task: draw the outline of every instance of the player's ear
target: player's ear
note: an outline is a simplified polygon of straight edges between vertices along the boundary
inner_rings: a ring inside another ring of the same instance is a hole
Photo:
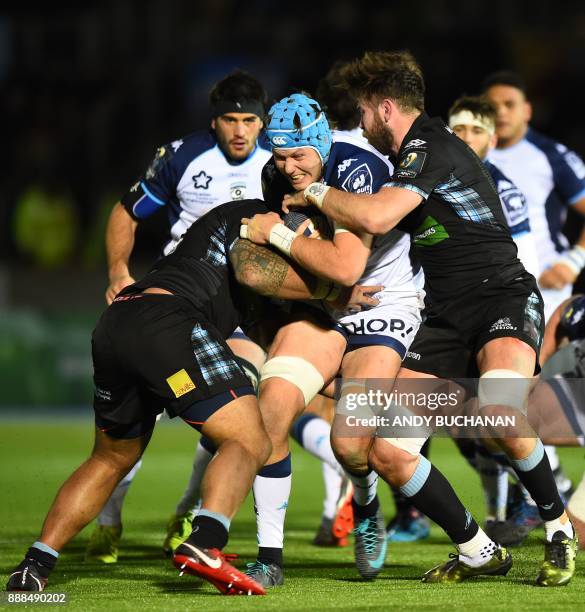
[[[494,133],[490,135],[489,144],[489,148],[490,150],[495,148],[497,144],[497,135],[498,134]]]
[[[378,108],[381,118],[385,123],[388,123],[392,114],[393,110],[393,104],[391,100],[386,98],[381,101]]]
[[[211,129],[215,130],[216,126],[216,120],[214,117],[211,121]]]
[[[532,106],[530,102],[526,101],[525,104],[525,121],[530,122],[532,118],[533,111]]]

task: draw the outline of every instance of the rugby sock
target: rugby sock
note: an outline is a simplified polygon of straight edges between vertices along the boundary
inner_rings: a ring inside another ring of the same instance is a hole
[[[46,579],[54,568],[57,562],[59,555],[59,553],[42,542],[36,541],[28,550],[25,556],[26,559],[33,559],[36,563],[37,568],[41,576]]]
[[[573,527],[570,521],[566,517],[565,523],[561,522],[561,517],[551,521],[547,521],[544,523],[546,539],[548,542],[552,541],[554,534],[560,531],[566,535],[570,539],[575,538]]]
[[[122,525],[122,517],[121,517],[123,502],[132,481],[142,464],[141,458],[122,480],[118,484],[97,518],[98,525],[103,526],[117,527]]]
[[[266,564],[275,563],[282,567],[282,553],[284,537],[284,524],[291,488],[292,477],[291,470],[291,457],[290,452],[284,459],[262,468],[254,480],[253,487],[254,501],[257,523],[257,533],[259,549],[258,560]]]
[[[337,507],[337,503],[339,499],[342,482],[342,478],[327,462],[322,462],[321,465],[325,488],[325,495],[323,505],[323,517],[330,519],[335,517]]]
[[[293,423],[291,430],[291,435],[303,448],[322,461],[322,471],[325,488],[325,494],[323,516],[330,519],[334,518],[344,472],[333,453],[330,442],[330,435],[331,427],[329,423],[314,413],[306,412]]]
[[[425,457],[421,456],[418,464],[411,478],[400,489],[403,494],[417,509],[425,514],[443,529],[456,545],[462,543],[468,542],[479,532],[479,527],[469,512],[463,505],[447,480]]]
[[[520,481],[526,488],[538,507],[541,518],[545,521],[552,521],[560,517],[564,511],[564,504],[560,497],[548,459],[541,441],[537,438],[535,448],[527,457],[522,459],[509,459]]]
[[[486,449],[480,448],[476,455],[476,464],[481,480],[487,507],[487,519],[502,521],[506,521],[506,512],[508,492],[508,474],[504,468],[492,457]]]
[[[477,533],[471,540],[456,545],[459,553],[459,560],[472,567],[478,567],[486,563],[493,555],[498,548],[497,544],[486,535],[480,527]]]
[[[394,487],[390,486],[391,491],[394,499],[396,514],[406,513],[409,509],[413,507],[411,503],[402,493],[399,487]],[[430,447],[430,438],[428,438],[422,447],[420,452],[423,456],[428,458]]]
[[[333,452],[330,441],[331,425],[326,421],[313,413],[306,412],[295,421],[291,429],[291,435],[302,447],[316,457],[329,464],[340,476],[344,476],[345,472],[337,460]]]
[[[377,492],[378,474],[371,470],[366,476],[357,476],[348,472],[347,474],[354,486],[353,499],[358,506],[367,506],[376,496]]]
[[[224,548],[227,543],[230,524],[230,520],[224,515],[204,509],[201,509],[193,521],[193,529],[191,535],[187,538],[186,542],[200,548],[216,548],[220,550]]]
[[[176,515],[182,515],[197,508],[200,503],[201,493],[201,485],[205,471],[209,463],[215,454],[215,450],[212,445],[208,444],[208,440],[202,437],[197,446],[190,479],[181,499],[178,503],[175,511]]]
[[[557,470],[560,466],[560,460],[558,456],[557,450],[555,446],[545,445],[544,449],[549,460],[550,466],[553,471]]]
[[[355,498],[352,499],[352,506],[354,513],[355,517],[361,520],[374,517],[377,513],[380,506],[378,497],[376,494],[373,499],[366,505],[361,505],[356,502]]]

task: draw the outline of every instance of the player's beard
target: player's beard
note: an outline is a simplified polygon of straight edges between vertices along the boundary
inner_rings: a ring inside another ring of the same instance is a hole
[[[363,134],[371,145],[384,155],[390,155],[395,140],[391,131],[382,121],[378,115],[374,115],[374,121],[370,129],[364,130]]]

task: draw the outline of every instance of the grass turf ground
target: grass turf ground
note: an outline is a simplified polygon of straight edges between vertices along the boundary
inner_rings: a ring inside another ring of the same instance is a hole
[[[323,487],[318,462],[295,445],[293,460],[294,471],[293,492],[287,516],[286,561],[286,584],[263,597],[224,597],[209,584],[186,575],[180,578],[168,560],[163,558],[160,549],[164,527],[189,475],[196,435],[180,422],[161,422],[156,429],[142,467],[126,499],[120,559],[115,567],[83,563],[83,552],[91,528],[84,530],[63,552],[49,583],[49,591],[68,593],[67,610],[224,610],[307,610],[422,609],[527,610],[585,609],[585,555],[577,560],[577,574],[568,588],[545,589],[532,586],[542,557],[541,530],[532,536],[524,547],[513,551],[514,566],[506,578],[479,578],[459,585],[441,586],[423,585],[419,577],[432,566],[445,560],[453,550],[442,531],[434,525],[429,541],[412,544],[391,545],[384,570],[375,582],[361,583],[353,566],[352,548],[324,549],[310,545],[320,517]],[[3,501],[0,505],[0,571],[4,584],[11,569],[20,561],[27,547],[36,539],[45,514],[59,485],[90,451],[92,434],[90,422],[6,421],[0,421],[0,489]],[[433,440],[431,459],[446,475],[477,518],[482,518],[482,498],[477,478],[449,440]],[[232,524],[228,551],[240,553],[239,566],[255,557],[255,520],[249,498]],[[578,449],[562,449],[561,456],[567,475],[578,481],[583,470],[583,451]],[[392,503],[383,483],[379,490],[387,518],[392,512]]]

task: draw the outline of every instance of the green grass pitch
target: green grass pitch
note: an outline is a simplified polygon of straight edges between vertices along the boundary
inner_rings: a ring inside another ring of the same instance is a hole
[[[442,586],[424,585],[419,580],[424,571],[445,560],[453,550],[442,531],[434,526],[429,540],[422,543],[391,545],[385,567],[376,582],[362,583],[353,567],[352,549],[320,549],[309,544],[320,519],[323,488],[319,463],[295,445],[293,457],[293,492],[288,511],[285,550],[286,584],[264,597],[224,597],[209,584],[186,575],[181,578],[160,550],[165,524],[187,480],[197,435],[180,422],[161,422],[144,457],[144,463],[126,499],[120,560],[115,567],[83,563],[83,553],[90,529],[83,531],[63,552],[49,583],[49,590],[68,593],[68,610],[252,610],[367,610],[409,609],[530,610],[585,609],[584,555],[578,560],[576,577],[568,587],[547,590],[532,585],[542,557],[541,530],[537,531],[523,548],[513,550],[514,566],[506,578],[481,578],[458,585]],[[42,521],[59,485],[90,451],[93,434],[89,420],[33,421],[1,420],[0,425],[0,552],[0,569],[4,584],[10,571],[38,535]],[[483,502],[477,478],[449,440],[435,440],[431,449],[431,459],[443,471],[478,519],[482,519]],[[232,524],[231,538],[226,550],[240,554],[237,566],[253,560],[256,548],[254,516],[249,498]],[[568,475],[578,481],[584,467],[582,449],[562,449],[560,454]],[[382,504],[387,517],[393,513],[390,497],[383,482],[380,487]]]

